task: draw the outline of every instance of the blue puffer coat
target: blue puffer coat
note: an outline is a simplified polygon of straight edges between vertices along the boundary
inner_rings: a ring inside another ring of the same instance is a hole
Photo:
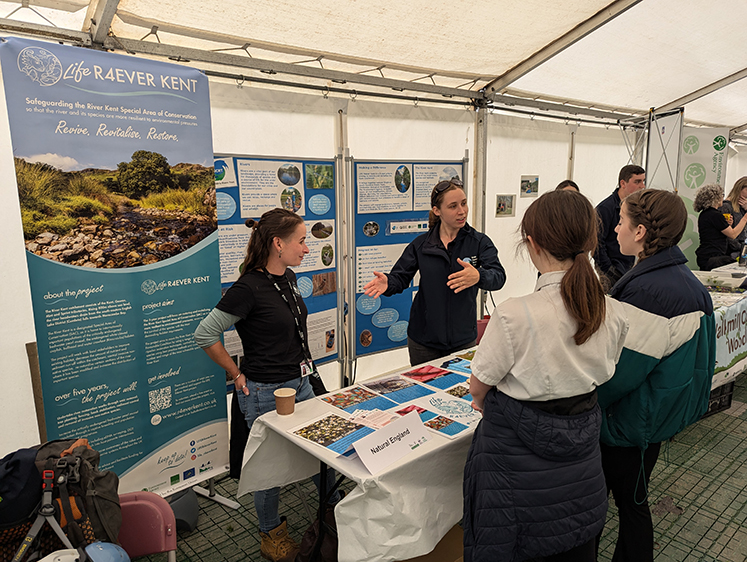
[[[465,468],[464,487],[464,562],[507,562],[564,552],[591,540],[603,529],[607,508],[607,492],[601,465],[599,442],[601,411],[597,405],[585,413],[571,416],[556,416],[528,406],[492,388],[485,399],[483,418],[475,432]]]

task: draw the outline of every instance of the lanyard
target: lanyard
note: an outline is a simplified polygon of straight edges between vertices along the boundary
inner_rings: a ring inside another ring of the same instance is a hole
[[[262,268],[262,270],[273,285],[278,293],[288,306],[294,319],[299,337],[301,341],[304,355],[304,361],[313,374],[316,374],[316,369],[311,358],[306,339],[300,321],[302,314],[299,303],[292,286],[290,282],[284,274],[289,285],[290,292],[295,304],[295,310],[273,277],[269,273],[266,268]]]

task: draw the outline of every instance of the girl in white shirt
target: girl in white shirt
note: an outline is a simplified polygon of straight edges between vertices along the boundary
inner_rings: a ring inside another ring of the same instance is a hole
[[[607,508],[606,491],[599,450],[601,416],[595,389],[612,377],[629,325],[620,303],[607,299],[589,260],[597,241],[597,215],[587,199],[575,191],[552,191],[537,199],[527,210],[521,224],[522,239],[532,261],[541,274],[534,293],[505,301],[496,308],[473,360],[470,388],[475,408],[483,412],[483,419],[476,430],[465,470],[464,493],[464,528],[465,562],[496,560],[527,560],[589,562],[595,560],[595,537],[604,525]]]

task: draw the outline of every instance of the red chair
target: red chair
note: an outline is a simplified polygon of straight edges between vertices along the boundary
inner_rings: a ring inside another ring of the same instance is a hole
[[[157,553],[168,552],[168,562],[176,562],[177,535],[175,515],[171,507],[167,501],[154,493],[148,492],[132,492],[120,495],[120,502],[122,514],[122,524],[118,539],[120,543],[131,559]]]

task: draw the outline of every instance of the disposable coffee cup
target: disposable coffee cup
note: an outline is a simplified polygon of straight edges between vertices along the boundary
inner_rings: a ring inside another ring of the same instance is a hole
[[[288,415],[294,413],[296,390],[291,388],[281,388],[274,391],[276,406],[277,415]]]

